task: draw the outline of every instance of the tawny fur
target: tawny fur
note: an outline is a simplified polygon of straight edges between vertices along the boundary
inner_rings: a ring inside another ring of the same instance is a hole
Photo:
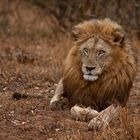
[[[66,59],[65,63],[63,79],[63,83],[65,95],[69,100],[69,102],[71,107],[77,104],[87,107],[89,106],[100,111],[104,109],[110,105],[114,103],[117,103],[123,106],[125,106],[129,96],[130,88],[132,87],[132,83],[136,72],[136,60],[134,54],[133,49],[127,36],[124,37],[123,43],[119,43],[114,41],[114,37],[123,35],[124,34],[120,34],[124,32],[121,26],[114,22],[108,19],[103,19],[105,20],[101,20],[87,21],[77,25],[73,31],[76,38],[75,44],[70,51]],[[98,36],[111,45],[114,50],[114,60],[112,64],[108,68],[105,74],[102,74],[102,75],[98,80],[94,82],[90,82],[83,79],[83,74],[81,70],[81,60],[82,58],[79,49],[81,44],[85,41],[94,36]]]

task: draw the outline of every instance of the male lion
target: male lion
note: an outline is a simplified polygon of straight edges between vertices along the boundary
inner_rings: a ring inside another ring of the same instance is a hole
[[[67,97],[71,108],[71,112],[72,116],[76,119],[89,120],[90,118],[89,127],[91,129],[97,129],[102,127],[106,127],[111,120],[117,115],[121,107],[125,106],[129,96],[130,90],[136,71],[136,60],[134,54],[134,52],[129,40],[121,26],[107,18],[102,20],[94,20],[86,21],[80,24],[75,26],[73,30],[73,35],[75,38],[75,44],[70,51],[65,61],[63,78],[59,82],[54,95],[50,103],[51,108],[56,109],[60,102],[60,98],[63,96]]]

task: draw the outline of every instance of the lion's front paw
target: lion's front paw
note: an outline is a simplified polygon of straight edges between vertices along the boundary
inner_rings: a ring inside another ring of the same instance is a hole
[[[59,100],[55,100],[57,101],[50,102],[50,108],[53,110],[62,110],[62,102]]]
[[[102,127],[103,129],[104,123],[104,122],[100,119],[97,117],[94,118],[90,121],[88,125],[88,129],[91,130],[96,131],[101,129]]]
[[[54,100],[52,99],[50,103],[50,108],[53,110],[61,110],[67,108],[68,108],[69,105],[68,100],[67,98],[63,98],[59,100]]]

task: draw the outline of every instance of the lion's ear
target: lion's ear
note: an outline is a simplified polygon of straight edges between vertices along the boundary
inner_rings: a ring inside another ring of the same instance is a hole
[[[113,32],[113,43],[120,45],[122,44],[125,38],[125,32],[120,30],[115,30],[117,31]]]
[[[77,41],[79,39],[81,32],[80,34],[80,29],[79,28],[75,26],[72,30],[72,39],[73,37],[74,41]]]
[[[84,34],[84,32],[80,27],[76,26],[72,29],[72,39],[73,37],[74,41],[77,41],[81,39]]]

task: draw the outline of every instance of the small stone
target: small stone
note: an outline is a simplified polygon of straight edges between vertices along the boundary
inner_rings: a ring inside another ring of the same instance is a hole
[[[46,140],[55,140],[53,138],[49,138]]]
[[[53,90],[49,91],[52,93],[55,91]]]
[[[35,111],[31,110],[31,113],[34,114],[34,112]]]
[[[33,88],[37,90],[40,88],[38,87]]]
[[[9,113],[13,114],[16,112],[12,111]]]
[[[5,87],[4,86],[3,91],[6,91],[7,89],[7,87]]]
[[[23,122],[21,124],[23,125],[27,122]]]
[[[60,129],[55,129],[57,133]]]
[[[54,86],[55,86],[59,85],[55,83]]]

